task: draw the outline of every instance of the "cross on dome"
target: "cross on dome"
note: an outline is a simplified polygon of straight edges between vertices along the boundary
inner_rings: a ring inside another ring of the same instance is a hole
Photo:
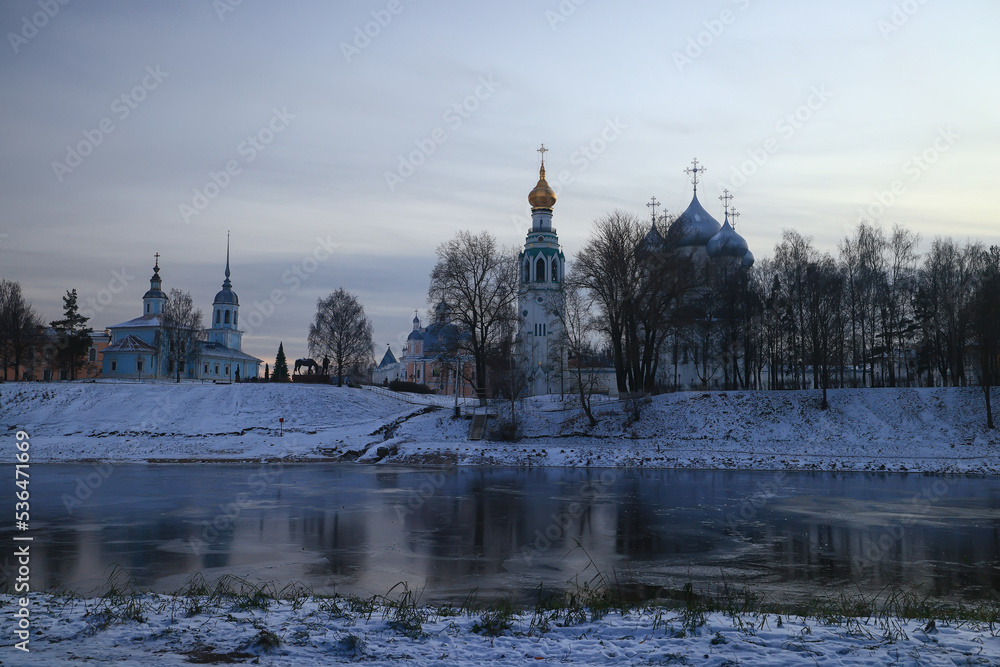
[[[733,198],[728,189],[724,189],[723,194],[719,196],[719,200],[723,202],[725,211],[728,215],[730,203]]]
[[[656,209],[662,204],[657,201],[655,195],[654,195],[649,203],[646,204],[647,208],[651,208],[652,214],[652,219],[655,224],[656,218]]]
[[[694,186],[694,192],[697,193],[697,186],[701,179],[699,175],[706,171],[706,167],[699,167],[699,162],[697,158],[692,159],[692,167],[687,168],[683,171],[692,176],[692,183]]]
[[[541,164],[544,168],[544,154],[550,150],[545,148],[544,143],[543,142],[538,150],[537,148],[537,152],[539,152],[541,157]]]
[[[155,262],[154,270],[158,270],[158,259],[160,255],[158,252],[154,254]]]
[[[728,214],[732,221],[732,225],[735,231],[737,220],[741,214],[733,208]]]

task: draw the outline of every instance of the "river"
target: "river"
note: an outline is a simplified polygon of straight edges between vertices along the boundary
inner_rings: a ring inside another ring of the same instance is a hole
[[[543,591],[562,591],[602,577],[635,584],[653,596],[660,589],[744,582],[775,595],[805,597],[841,587],[872,591],[899,584],[937,598],[982,599],[1000,586],[1000,478],[869,473],[527,468],[418,469],[350,464],[171,465],[36,465],[31,467],[32,589],[94,593],[118,565],[142,587],[162,592],[176,591],[197,571],[210,580],[226,573],[283,586],[299,582],[317,593],[383,594],[402,581],[426,602],[462,601],[473,590],[482,598],[509,593],[528,600]],[[10,545],[14,526],[6,526],[4,540]],[[12,555],[4,562],[4,577],[11,573]]]

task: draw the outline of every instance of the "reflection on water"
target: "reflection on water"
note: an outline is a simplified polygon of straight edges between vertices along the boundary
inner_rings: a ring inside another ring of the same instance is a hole
[[[424,601],[462,599],[475,588],[484,596],[502,590],[531,598],[539,588],[556,589],[590,580],[598,569],[648,585],[678,588],[687,582],[710,583],[723,575],[790,594],[815,592],[816,586],[855,583],[869,591],[891,583],[917,587],[934,596],[986,597],[1000,585],[1000,480],[992,478],[850,473],[799,473],[592,469],[496,469],[420,470],[341,464],[273,465],[116,465],[94,490],[85,482],[93,466],[32,466],[32,586],[37,590],[70,589],[86,593],[105,581],[114,564],[127,569],[144,588],[175,591],[196,571],[209,578],[228,573],[285,584],[300,581],[319,593],[383,594],[399,581],[424,591]]]

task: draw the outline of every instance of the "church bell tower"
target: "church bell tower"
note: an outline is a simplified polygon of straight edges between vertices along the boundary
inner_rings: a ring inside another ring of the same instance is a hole
[[[155,257],[154,273],[150,280],[150,289],[143,295],[143,315],[150,315],[162,314],[168,299],[166,294],[162,290],[162,280],[159,273],[158,259],[160,255],[156,252]]]
[[[560,392],[565,369],[565,360],[559,341],[561,327],[557,313],[561,303],[565,270],[565,260],[552,219],[556,195],[546,180],[544,154],[549,151],[542,145],[538,151],[541,155],[539,181],[527,197],[532,211],[532,226],[526,237],[524,248],[519,257],[519,284],[518,301],[522,366],[529,380],[529,392],[532,396]]]
[[[225,278],[221,290],[217,293],[213,302],[213,313],[212,326],[208,333],[209,341],[218,343],[230,349],[240,351],[242,332],[238,328],[239,303],[237,294],[233,290],[230,278],[229,251],[229,241],[227,233],[227,253],[225,273]]]

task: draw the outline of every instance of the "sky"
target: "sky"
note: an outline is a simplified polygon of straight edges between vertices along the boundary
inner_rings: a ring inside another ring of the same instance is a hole
[[[526,197],[538,177],[539,145],[545,143],[548,180],[558,193],[553,221],[570,262],[587,240],[594,220],[617,208],[648,218],[651,196],[670,214],[680,214],[692,199],[686,170],[695,158],[707,169],[698,190],[703,205],[721,221],[720,193],[727,187],[740,214],[738,229],[758,258],[770,256],[784,229],[796,229],[828,252],[863,219],[910,228],[927,244],[938,235],[1000,243],[992,201],[1000,142],[998,87],[1000,6],[994,0],[846,0],[814,3],[725,0],[698,3],[582,0],[488,3],[398,0],[281,3],[258,0],[195,0],[171,3],[10,0],[0,4],[0,138],[0,278],[17,280],[45,321],[60,317],[65,290],[76,289],[95,330],[138,316],[157,252],[164,289],[186,290],[207,316],[223,280],[228,232],[233,286],[240,298],[245,351],[271,363],[281,340],[289,358],[307,356],[306,338],[318,299],[341,287],[357,296],[374,325],[376,357],[390,344],[398,356],[416,310],[426,322],[428,282],[437,247],[461,230],[488,231],[509,247],[522,244],[531,222]]]

